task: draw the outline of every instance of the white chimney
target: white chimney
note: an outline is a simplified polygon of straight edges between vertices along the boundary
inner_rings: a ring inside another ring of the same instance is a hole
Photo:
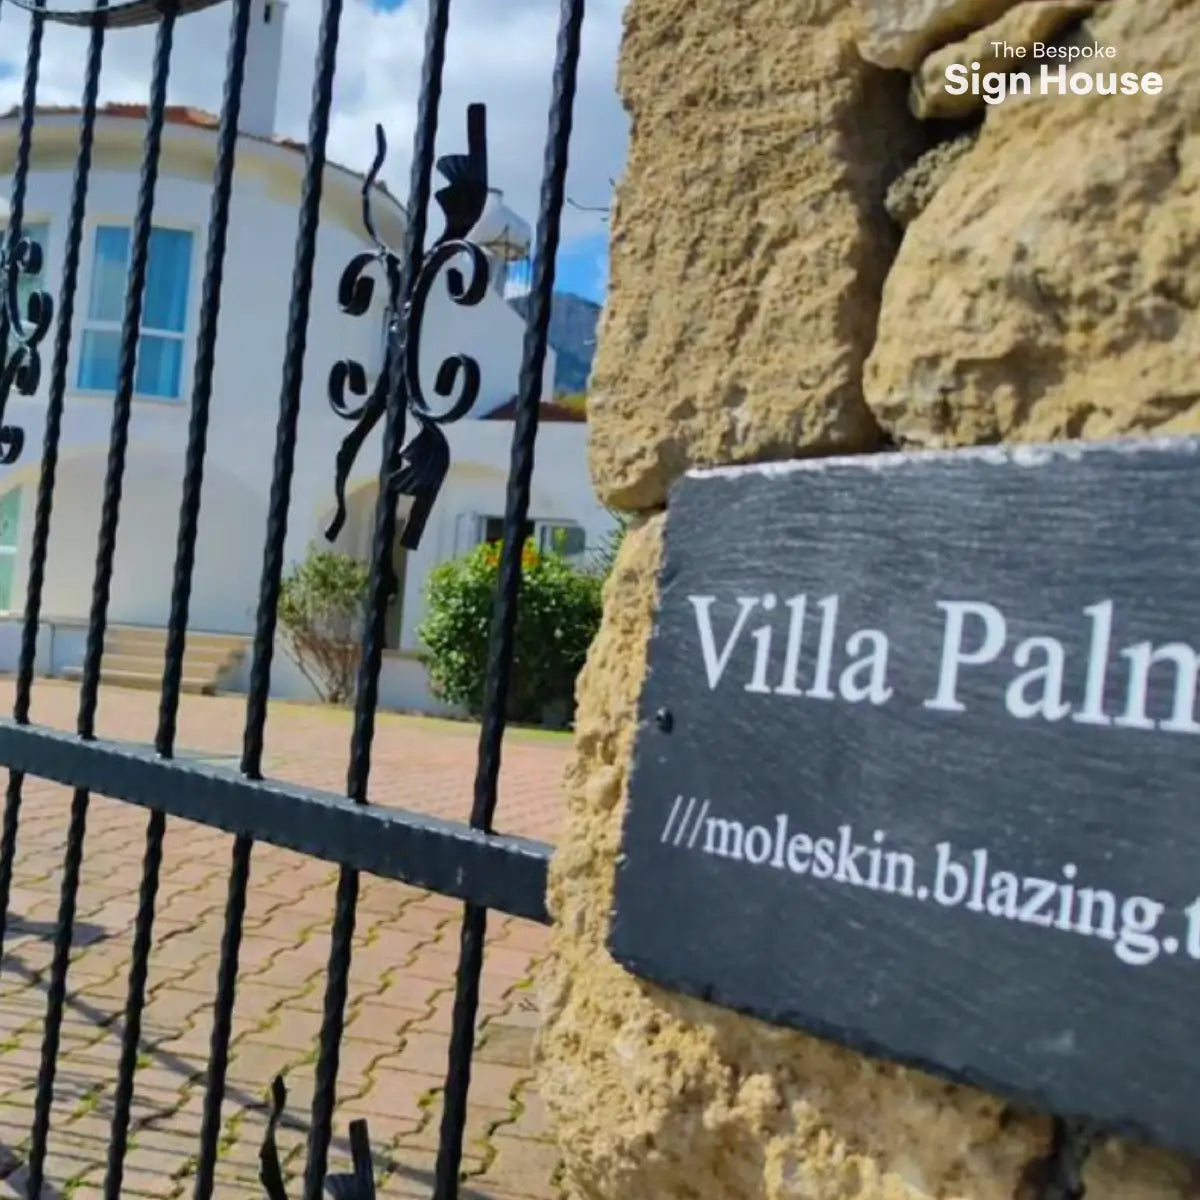
[[[281,70],[283,35],[287,6],[286,0],[253,0],[248,37],[242,98],[240,128],[242,132],[269,138],[274,132]]]

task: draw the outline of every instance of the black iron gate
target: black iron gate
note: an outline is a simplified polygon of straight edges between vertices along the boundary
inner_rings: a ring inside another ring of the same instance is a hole
[[[427,404],[415,368],[425,301],[437,276],[458,304],[478,304],[486,288],[489,261],[467,238],[487,199],[486,129],[479,105],[468,112],[468,153],[433,161],[451,0],[430,0],[407,212],[407,238],[401,254],[378,241],[370,213],[370,195],[386,146],[379,132],[379,155],[363,190],[366,229],[377,249],[356,257],[344,273],[339,300],[347,313],[366,312],[372,266],[387,289],[389,315],[382,376],[369,392],[364,370],[357,362],[340,364],[329,379],[334,411],[355,423],[336,460],[339,501],[348,470],[365,436],[383,421],[383,452],[373,534],[368,604],[345,795],[326,794],[263,778],[261,770],[342,0],[322,0],[277,425],[277,433],[240,771],[223,771],[179,762],[174,752],[252,0],[98,0],[86,11],[31,0],[0,0],[28,11],[30,20],[9,226],[0,257],[0,425],[12,391],[31,396],[39,386],[48,349],[48,403],[13,718],[0,722],[0,761],[10,769],[0,847],[0,949],[6,924],[26,775],[73,787],[27,1164],[27,1195],[42,1195],[61,1029],[90,794],[114,797],[149,810],[103,1193],[121,1195],[166,818],[177,816],[234,833],[194,1195],[212,1196],[247,892],[255,839],[335,862],[339,870],[302,1197],[318,1200],[326,1183],[360,871],[416,885],[465,901],[437,1160],[435,1197],[450,1200],[458,1189],[485,929],[490,908],[543,922],[548,846],[492,833],[529,497],[585,0],[562,0],[482,728],[469,824],[450,824],[367,803],[398,497],[411,500],[400,538],[415,547],[448,466],[448,444],[438,425],[465,416],[478,392],[478,364],[464,354],[444,362],[435,389],[451,406],[441,412]],[[153,748],[133,749],[94,736],[167,92],[180,17],[227,2],[231,14],[158,728]],[[76,735],[31,725],[29,716],[105,37],[127,26],[157,27]],[[44,27],[54,21],[90,29],[62,277],[57,299],[41,292],[19,299],[19,280],[40,271],[43,248],[21,234],[31,162]],[[331,1190],[364,1199],[374,1194],[364,1127],[350,1130],[355,1151],[354,1177],[343,1177]],[[284,1095],[278,1083],[261,1179],[269,1197],[284,1197],[272,1133]],[[435,164],[449,184],[437,194],[447,225],[439,240],[426,249],[426,219]],[[0,429],[0,453],[6,465],[22,456],[24,435],[12,425]]]

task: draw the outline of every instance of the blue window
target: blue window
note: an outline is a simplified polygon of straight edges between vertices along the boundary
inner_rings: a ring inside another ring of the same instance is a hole
[[[191,273],[193,236],[190,232],[156,227],[151,231],[134,388],[136,395],[165,399],[178,399],[181,393],[186,321]],[[117,385],[120,344],[130,258],[131,230],[122,226],[100,226],[96,229],[91,287],[79,366],[78,384],[81,389],[113,392]]]

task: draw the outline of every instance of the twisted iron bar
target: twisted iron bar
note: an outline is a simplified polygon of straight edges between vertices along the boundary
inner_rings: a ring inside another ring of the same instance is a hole
[[[387,410],[390,365],[397,362],[403,369],[396,375],[405,391],[405,407],[419,428],[406,445],[402,429],[396,459],[387,465],[387,493],[393,503],[405,495],[413,500],[398,540],[406,550],[415,550],[450,465],[449,444],[440,426],[455,422],[469,413],[479,396],[481,377],[478,361],[466,354],[454,354],[441,363],[433,386],[437,395],[452,402],[442,412],[432,408],[425,395],[419,373],[421,336],[428,303],[437,282],[444,277],[449,298],[458,306],[475,307],[486,297],[491,267],[486,252],[467,237],[482,216],[488,193],[488,172],[485,105],[472,103],[467,110],[468,154],[441,156],[435,165],[448,184],[434,195],[445,216],[445,229],[423,258],[407,305],[402,305],[403,283],[400,257],[379,238],[372,210],[372,194],[388,148],[382,126],[376,125],[376,154],[362,189],[363,224],[376,249],[355,255],[339,280],[339,305],[345,313],[359,317],[369,310],[376,283],[368,271],[378,266],[388,290],[385,362],[372,387],[361,362],[348,359],[334,364],[329,377],[329,403],[336,416],[357,423],[338,449],[335,465],[336,513],[324,536],[333,543],[347,520],[346,485],[360,449]]]
[[[332,1200],[376,1200],[376,1194],[367,1120],[357,1119],[351,1122],[349,1129],[353,1170],[349,1173],[330,1174],[325,1179],[325,1189]],[[271,1109],[266,1133],[260,1151],[260,1170],[259,1177],[268,1200],[288,1200],[276,1140],[276,1132],[286,1104],[287,1090],[282,1076],[277,1075],[272,1083],[271,1094]]]
[[[1100,1138],[1098,1129],[1086,1121],[1074,1121],[1055,1118],[1051,1145],[1048,1157],[1037,1165],[1041,1183],[1036,1200],[1082,1200],[1085,1194],[1084,1172],[1089,1156]]]
[[[52,323],[54,304],[50,293],[44,290],[33,291],[28,297],[24,315],[21,310],[19,288],[21,276],[36,277],[42,273],[45,253],[39,243],[13,229],[0,247],[0,284],[4,311],[0,316],[0,408],[0,465],[11,465],[19,458],[24,446],[24,429],[3,423],[9,397],[14,387],[19,394],[30,397],[37,391],[41,376],[40,345]]]

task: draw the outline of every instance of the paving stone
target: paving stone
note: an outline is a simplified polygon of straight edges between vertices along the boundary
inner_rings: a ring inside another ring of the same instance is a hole
[[[498,1188],[510,1189],[512,1193],[530,1200],[550,1200],[558,1194],[552,1183],[560,1161],[557,1150],[549,1144],[508,1137],[505,1130],[492,1135],[491,1144],[497,1153],[479,1183],[493,1183]]]
[[[439,1094],[445,1079],[445,1072],[398,1071],[378,1065],[371,1073],[366,1087],[347,1106],[356,1116],[377,1117],[399,1117],[414,1125],[419,1125],[430,1119],[440,1119],[441,1103]]]
[[[533,1031],[528,1027],[507,1023],[499,1018],[488,1023],[476,1044],[475,1060],[480,1063],[492,1063],[521,1068],[530,1068],[533,1051]]]
[[[427,1200],[431,1194],[458,958],[462,902],[370,877],[362,878],[329,1167],[349,1166],[348,1121],[366,1116],[388,1200]],[[337,867],[261,844],[252,854],[215,1195],[259,1196],[257,1176],[270,1079],[285,1071],[290,1094],[279,1146],[295,1194],[302,1171],[329,952]],[[186,1198],[199,1142],[233,838],[222,832],[171,819],[164,846],[122,1194]],[[74,1200],[101,1197],[145,842],[146,812],[103,797],[91,798],[56,1081],[47,1180]],[[555,1196],[552,1177],[556,1161],[527,1065],[537,1015],[522,984],[547,938],[538,925],[494,914],[489,921],[465,1148],[462,1200],[537,1200]],[[0,1143],[16,1156],[27,1145],[43,1034],[71,797],[66,788],[27,778],[0,988]],[[474,742],[469,729],[446,731],[382,714],[375,743],[372,796],[440,817],[464,819],[473,788]],[[297,783],[340,790],[350,732],[347,715],[283,704],[271,707],[266,770]],[[502,769],[499,829],[550,841],[557,833],[566,742],[513,740]],[[181,710],[179,745],[211,756],[239,754],[244,705],[238,697],[186,697]],[[100,708],[99,735],[137,741],[154,729],[156,694],[104,688]],[[77,692],[57,681],[37,681],[34,720],[73,730]],[[21,1195],[19,1156],[0,1196]],[[504,825],[505,795],[512,795],[515,823]],[[0,680],[0,705],[11,702],[11,683]]]

